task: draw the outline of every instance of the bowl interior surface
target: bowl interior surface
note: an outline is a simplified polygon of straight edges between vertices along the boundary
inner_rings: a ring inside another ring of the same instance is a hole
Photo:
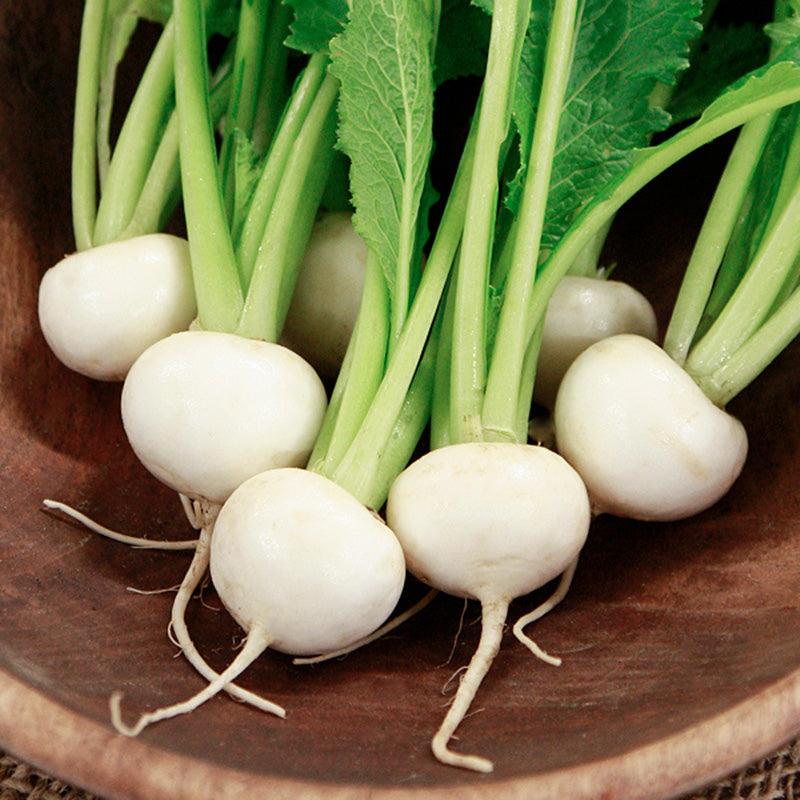
[[[285,722],[218,697],[195,713],[150,728],[142,738],[162,751],[260,775],[358,787],[442,787],[520,778],[618,756],[712,718],[800,669],[800,498],[795,488],[800,434],[798,347],[785,353],[731,408],[748,429],[751,451],[743,476],[718,507],[692,520],[651,526],[606,517],[595,522],[571,592],[560,608],[528,630],[541,646],[565,660],[558,670],[536,660],[507,633],[499,655],[454,746],[495,760],[495,775],[480,779],[437,764],[429,754],[429,741],[453,692],[452,676],[470,657],[479,636],[478,609],[463,602],[444,597],[386,639],[344,660],[313,668],[294,667],[287,657],[267,652],[240,681],[287,707]],[[45,496],[71,503],[110,527],[160,538],[192,537],[176,497],[147,474],[128,448],[119,419],[119,386],[93,383],[65,370],[46,349],[36,321],[37,285],[44,270],[72,247],[69,210],[69,148],[80,3],[5,4],[0,17],[0,428],[0,668],[83,718],[108,725],[108,695],[122,689],[128,716],[192,695],[203,683],[165,637],[172,594],[135,595],[125,588],[165,589],[179,583],[189,556],[135,550],[107,541],[40,508]],[[610,248],[620,273],[645,290],[662,315],[669,307],[725,150],[720,147],[684,163],[622,213]],[[201,651],[217,670],[231,661],[241,634],[210,589],[190,609],[189,624]],[[512,604],[511,623],[546,596],[540,592]],[[423,588],[411,582],[404,602],[420,596]]]

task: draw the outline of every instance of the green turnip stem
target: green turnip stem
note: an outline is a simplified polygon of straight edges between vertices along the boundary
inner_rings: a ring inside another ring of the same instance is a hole
[[[455,731],[467,712],[482,682],[499,650],[508,609],[508,602],[504,600],[484,600],[482,604],[482,629],[479,644],[461,681],[455,697],[439,729],[433,738],[431,745],[434,756],[440,761],[446,764],[489,774],[493,769],[493,762],[478,756],[457,754],[449,749],[448,744]]]
[[[504,289],[510,268],[516,227],[518,223],[518,216],[512,213],[502,202],[499,207],[493,235],[493,243],[492,262],[490,268],[490,285],[501,295]],[[519,169],[517,161],[508,157],[512,147],[518,148],[516,129],[512,126],[500,152],[500,185],[507,185],[513,181]]]
[[[377,461],[376,469],[363,491],[363,497],[365,504],[372,508],[381,508],[385,503],[392,484],[412,458],[415,450],[430,418],[436,354],[440,329],[435,328],[420,362],[417,372],[408,390],[403,404],[389,438]]]
[[[731,298],[706,334],[693,348],[686,362],[686,370],[695,377],[711,374],[715,371],[754,334],[766,319],[800,252],[800,226],[796,223],[800,215],[800,183],[798,183],[793,194],[774,226],[767,233],[760,245],[751,264]]]
[[[502,293],[510,270],[513,252],[513,245],[517,224],[516,216],[508,222],[502,216],[506,212],[502,208],[495,234],[501,234],[501,224],[507,227],[504,238],[497,237],[493,264],[490,277],[490,283],[497,291]]]
[[[235,176],[233,160],[235,152],[235,131],[239,130],[249,138],[252,133],[256,112],[256,102],[259,98],[259,83],[262,74],[266,48],[268,13],[273,0],[249,0],[240,4],[238,27],[236,35],[233,68],[233,84],[225,117],[225,127],[219,159],[224,200],[228,218],[232,219],[234,206]]]
[[[173,111],[162,136],[136,207],[129,223],[120,238],[130,238],[162,230],[166,224],[180,197],[179,135],[177,113]],[[227,97],[231,83],[231,72],[227,68],[216,82],[210,92],[209,102],[212,121],[215,125],[221,118],[227,105]]]
[[[286,160],[257,253],[238,330],[241,335],[273,341],[279,338],[291,300],[297,274],[332,164],[336,133],[336,114],[335,103],[338,92],[338,82],[329,74],[323,81]]]
[[[243,647],[230,665],[201,691],[186,701],[143,714],[133,726],[129,726],[122,721],[121,708],[122,695],[118,692],[111,695],[110,702],[111,719],[113,727],[124,736],[135,737],[151,724],[191,712],[216,695],[237,677],[266,650],[270,643],[270,637],[262,627],[254,626],[248,634]],[[277,716],[285,716],[285,713]]]
[[[259,96],[257,101],[252,137],[254,149],[261,154],[266,153],[277,128],[286,99],[286,74],[289,49],[282,45],[288,34],[292,13],[290,8],[281,2],[273,2],[270,7],[266,36],[265,54],[259,85]]]
[[[800,279],[800,258],[797,258],[789,271],[782,287],[776,298],[772,308],[770,312],[770,316],[790,297],[798,286]]]
[[[438,594],[438,590],[432,589],[425,594],[420,600],[403,612],[394,617],[371,634],[346,647],[314,657],[302,657],[294,658],[292,664],[297,665],[313,665],[342,657],[362,648],[380,639],[397,628],[423,610]]]
[[[424,271],[402,333],[391,355],[377,390],[370,395],[368,411],[353,431],[354,437],[348,440],[348,448],[339,466],[335,463],[335,479],[350,490],[366,485],[375,471],[376,462],[390,437],[425,348],[452,265],[457,253],[462,232],[469,188],[469,175],[475,152],[474,126],[465,145],[457,173]]]
[[[452,356],[452,332],[455,303],[455,281],[451,280],[447,290],[445,302],[441,313],[441,333],[436,355],[436,369],[434,381],[430,427],[430,450],[437,449],[450,444],[450,367]]]
[[[451,439],[457,442],[480,441],[482,433],[480,416],[486,375],[486,293],[490,269],[498,192],[498,168],[500,151],[509,129],[513,88],[530,11],[530,3],[523,0],[497,0],[494,5],[489,49],[476,140],[476,155],[470,177],[470,188],[463,229],[464,233],[456,277],[456,299],[454,319],[450,401]]]
[[[800,126],[797,126],[788,147],[779,186],[769,213],[765,215],[763,209],[754,207],[754,192],[749,194],[730,241],[696,334],[695,339],[699,340],[706,334],[731,298],[750,265],[751,260],[767,231],[771,229],[784,208],[800,176]],[[793,269],[788,276],[776,298],[773,307],[779,306],[794,289]]]
[[[773,112],[749,123],[742,128],[717,187],[687,267],[664,340],[664,348],[678,364],[685,362],[711,293],[714,281],[742,210],[747,192],[773,126],[777,115]]]
[[[783,350],[800,332],[800,289],[796,289],[776,312],[733,354],[726,359],[713,373],[696,378],[700,386],[708,397],[718,406],[723,407],[749,385]]]
[[[711,326],[731,297],[749,264],[755,233],[756,219],[759,215],[755,205],[755,193],[752,189],[746,194],[743,207],[736,222],[721,264],[718,271],[706,306],[694,337],[695,341],[701,339]]]
[[[350,450],[333,476],[334,480],[349,491],[368,507],[378,509],[385,503],[392,483],[410,461],[430,417],[436,353],[440,329],[435,324],[413,379],[405,394],[402,404],[389,434],[382,446],[365,455],[365,460],[361,463],[350,461]]]
[[[186,659],[206,680],[215,681],[220,675],[208,665],[197,650],[192,640],[186,625],[185,617],[187,606],[200,582],[205,575],[209,564],[210,544],[213,533],[213,521],[201,528],[195,554],[173,601],[170,626],[174,639]],[[262,711],[285,718],[285,710],[280,706],[234,684],[230,683],[224,687],[225,691],[237,700],[253,706]]]
[[[694,340],[699,340],[706,334],[732,296],[748,267],[754,254],[766,234],[773,226],[783,210],[800,175],[800,128],[796,109],[785,109],[783,113],[794,117],[793,125],[794,131],[787,144],[779,185],[767,214],[762,207],[755,207],[756,188],[752,185],[745,195],[744,203],[731,235],[700,322],[694,335]],[[791,279],[784,286],[775,302],[776,306],[792,292]],[[780,116],[779,123],[774,127],[773,138],[779,135]],[[761,178],[774,182],[775,176],[770,174]],[[753,184],[757,184],[759,177],[758,171],[753,179]],[[763,167],[762,172],[775,167]]]
[[[570,73],[579,5],[578,0],[556,0],[547,44],[541,93],[520,209],[513,235],[512,254],[486,385],[482,409],[483,438],[495,441],[519,441],[517,420],[522,386],[523,365],[530,338],[527,332],[526,320],[538,262],[548,193],[561,113]]]
[[[520,387],[516,416],[516,426],[514,432],[514,443],[522,443],[527,442],[530,414],[536,375],[536,368],[540,352],[544,327],[544,320],[542,320],[536,330],[528,345],[521,370]]]
[[[352,353],[347,379],[342,390],[340,408],[331,410],[330,406],[325,418],[335,415],[332,434],[326,450],[325,461],[314,470],[327,477],[332,477],[339,463],[359,429],[373,397],[383,377],[389,332],[389,303],[388,290],[383,273],[373,254],[368,252],[365,279],[360,308],[353,334]]]
[[[598,277],[600,257],[613,222],[613,217],[592,238],[588,244],[581,252],[579,256],[570,268],[569,273],[571,275],[593,278]]]
[[[793,131],[786,148],[786,155],[783,165],[783,170],[777,192],[764,229],[769,230],[785,207],[789,200],[800,176],[800,113],[797,108],[787,109],[792,118]]]
[[[349,380],[353,356],[356,346],[357,319],[355,327],[349,340],[345,355],[330,397],[324,420],[317,437],[307,466],[309,470],[322,473],[330,444],[333,436],[341,406],[345,389]]]
[[[249,284],[270,213],[272,209],[284,169],[300,132],[325,78],[327,67],[327,58],[322,52],[312,56],[298,81],[281,120],[254,192],[243,228],[238,236],[237,257],[243,275],[245,287]]]
[[[553,666],[560,666],[562,662],[560,658],[552,656],[542,649],[523,631],[526,626],[543,617],[557,606],[565,597],[571,586],[577,566],[578,558],[575,558],[563,573],[553,594],[546,601],[530,612],[519,618],[513,627],[513,632],[517,639],[531,651],[536,657]]]
[[[780,182],[773,206],[771,210],[766,228],[768,230],[773,226],[791,197],[793,191],[800,181],[800,110],[794,108],[790,110],[794,116],[794,126],[792,136],[788,146]],[[776,309],[793,293],[800,275],[800,259],[798,259],[789,272],[774,302],[772,311]]]
[[[81,512],[61,502],[45,498],[42,502],[45,507],[52,510],[58,510],[100,536],[140,549],[154,549],[166,551],[187,550],[195,550],[198,545],[198,540],[173,541],[169,540],[157,540],[131,536],[113,530],[97,522]]]
[[[537,326],[544,317],[550,296],[575,259],[597,231],[635,194],[657,176],[692,151],[756,117],[800,100],[800,86],[791,86],[742,104],[708,122],[699,122],[684,129],[661,144],[644,151],[633,167],[604,193],[602,199],[590,205],[575,220],[543,267],[532,292],[528,325],[529,335],[533,336]]]
[[[146,67],[128,111],[117,141],[104,184],[94,229],[94,244],[99,245],[117,240],[131,219],[158,146],[163,128],[172,108],[174,93],[174,75],[175,29],[174,20],[170,19],[164,29]]]
[[[125,13],[114,15],[109,8],[103,46],[105,65],[101,69],[98,91],[96,132],[97,168],[100,191],[102,196],[111,159],[111,125],[116,86],[116,80],[119,64],[118,53],[125,48],[139,21],[135,15]]]
[[[236,330],[243,305],[243,296],[219,179],[214,134],[208,101],[208,72],[202,4],[199,0],[175,0],[173,18],[176,24],[175,79],[179,127],[180,158],[184,203],[199,321],[202,329],[231,332]]]
[[[429,333],[459,244],[468,188],[468,178],[474,153],[476,117],[475,117],[429,258],[403,331],[376,392],[370,396],[369,412],[348,425],[356,437],[346,442],[346,461],[339,466],[336,459],[327,459],[332,433],[342,409],[333,402],[350,380],[344,369],[340,373],[319,439],[311,460],[312,468],[335,479],[373,507],[379,507],[396,475],[405,465],[426,423],[430,408],[430,393],[433,380],[432,373],[435,347],[430,344]],[[424,366],[419,362],[424,349],[431,354]],[[348,358],[353,346],[355,334],[348,349]]]
[[[71,173],[71,195],[73,227],[77,250],[84,250],[92,247],[96,214],[96,132],[98,95],[108,0],[86,0],[82,20],[73,129],[73,139]]]

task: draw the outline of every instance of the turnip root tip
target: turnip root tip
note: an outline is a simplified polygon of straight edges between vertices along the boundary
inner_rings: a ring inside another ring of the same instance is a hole
[[[524,627],[541,618],[551,611],[564,599],[570,588],[577,567],[578,559],[576,558],[567,568],[560,578],[558,586],[552,596],[539,606],[519,619],[513,626],[513,632],[517,639],[529,649],[539,659],[554,666],[560,666],[562,662],[560,658],[552,656],[542,649],[524,633]]]
[[[167,540],[152,540],[141,537],[136,537],[120,533],[104,526],[73,508],[61,502],[45,498],[42,503],[45,508],[59,511],[80,523],[85,527],[95,533],[106,538],[140,549],[175,550],[195,550],[198,540],[173,541]]]
[[[134,725],[130,726],[122,721],[121,706],[122,695],[118,692],[111,695],[110,708],[112,725],[119,733],[129,737],[136,737],[147,727],[153,723],[191,712],[223,690],[251,664],[270,645],[270,637],[261,627],[255,626],[249,633],[244,646],[231,664],[201,691],[188,700],[143,714]],[[285,716],[285,712],[277,715]]]
[[[185,617],[187,607],[197,587],[207,574],[211,539],[219,508],[195,501],[193,513],[195,524],[200,525],[200,536],[195,554],[173,601],[168,632],[169,639],[179,648],[186,659],[202,677],[212,682],[218,679],[219,674],[210,667],[197,650],[186,626]],[[236,700],[255,707],[262,711],[284,718],[286,713],[282,707],[256,694],[241,688],[231,681],[222,688]]]
[[[167,627],[167,637],[183,654],[192,666],[207,680],[214,680],[219,676],[204,660],[194,646],[185,623],[185,614],[188,603],[207,570],[210,537],[219,506],[198,501],[192,501],[180,494],[182,506],[192,527],[201,531],[198,540],[176,541],[151,540],[122,534],[101,525],[80,512],[62,503],[45,499],[42,504],[47,508],[61,511],[101,536],[141,549],[178,550],[194,550],[195,554],[182,583],[173,587],[148,591],[126,586],[128,592],[143,595],[151,595],[176,591],[170,622]],[[236,700],[253,706],[263,711],[285,717],[285,711],[279,706],[232,683],[223,688]]]
[[[449,749],[448,744],[458,726],[466,714],[482,682],[499,650],[509,602],[497,600],[482,604],[482,628],[480,642],[460,683],[455,697],[441,725],[431,741],[431,748],[434,755],[442,763],[488,774],[493,771],[495,765],[489,760],[480,756],[458,754]]]

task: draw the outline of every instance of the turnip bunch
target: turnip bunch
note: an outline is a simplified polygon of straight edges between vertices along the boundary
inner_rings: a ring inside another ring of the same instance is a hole
[[[99,380],[122,380],[135,359],[152,343],[172,333],[186,329],[196,314],[188,247],[185,240],[161,233],[180,197],[177,118],[174,108],[173,64],[175,43],[175,24],[171,17],[171,4],[138,0],[87,0],[83,14],[74,119],[72,170],[72,216],[77,251],[46,272],[40,288],[39,319],[46,340],[59,359],[72,369]],[[140,18],[160,23],[164,27],[151,53],[112,150],[110,136],[117,67]],[[214,74],[210,105],[214,120],[221,118],[229,99],[231,83],[230,59],[225,58]],[[235,20],[235,4],[222,0],[208,2],[209,33],[232,34]]]
[[[557,2],[547,9],[522,2],[494,2],[487,68],[471,141],[475,153],[466,169],[463,234],[447,302],[440,314],[441,335],[438,348],[433,405],[432,444],[438,449],[402,472],[390,491],[386,518],[403,545],[410,571],[433,587],[482,602],[483,616],[482,638],[443,723],[431,742],[435,756],[446,764],[490,772],[492,763],[481,757],[455,754],[447,743],[467,711],[498,650],[510,600],[539,588],[563,572],[562,585],[550,602],[519,620],[514,633],[537,655],[557,664],[522,632],[523,626],[552,608],[564,595],[590,523],[589,501],[581,479],[561,457],[545,449],[525,444],[539,336],[530,337],[528,314],[544,233],[555,243],[583,199],[564,189],[553,178],[568,177],[609,107],[596,105],[599,121],[579,113],[601,89],[597,82],[598,39],[609,51],[607,58],[624,77],[619,86],[625,101],[611,103],[634,143],[644,140],[663,118],[648,109],[647,96],[657,80],[668,79],[682,63],[681,49],[694,32],[695,3],[677,3],[670,7],[672,39],[663,44],[663,18],[652,12],[638,41],[630,41],[623,13],[617,38],[603,36],[598,28],[599,10],[571,2]],[[589,193],[608,179],[609,165],[598,152],[596,162],[584,167],[582,188]],[[646,70],[636,59],[649,35],[663,59],[650,59]],[[497,216],[502,177],[506,176],[505,210]],[[519,141],[519,154],[514,156],[513,141]]]
[[[364,637],[388,615],[399,597],[405,573],[402,550],[389,529],[367,507],[368,497],[344,483],[295,468],[305,464],[324,409],[323,388],[307,363],[275,343],[286,317],[299,264],[331,168],[336,117],[335,102],[342,79],[340,136],[345,139],[350,121],[347,93],[361,72],[346,66],[347,58],[356,58],[370,24],[379,24],[398,43],[391,66],[399,75],[403,58],[416,60],[416,84],[383,104],[388,121],[404,121],[405,103],[415,102],[413,126],[399,125],[399,141],[383,140],[377,147],[395,147],[412,161],[414,187],[402,191],[403,211],[396,219],[368,210],[391,244],[397,225],[407,236],[405,250],[374,243],[370,248],[359,329],[364,337],[395,306],[386,293],[383,269],[389,262],[409,304],[411,273],[420,258],[415,221],[431,146],[431,53],[434,12],[420,3],[406,14],[363,3],[353,8],[344,33],[331,41],[332,69],[328,65],[327,42],[337,29],[320,37],[299,3],[290,41],[304,49],[313,33],[312,53],[289,101],[259,175],[242,170],[242,159],[234,160],[232,219],[226,214],[224,185],[217,167],[202,76],[205,48],[200,6],[181,0],[174,6],[177,25],[176,78],[184,200],[198,301],[200,330],[172,336],[147,350],[130,371],[123,393],[123,419],[131,444],[142,461],[160,479],[194,501],[202,531],[194,560],[173,605],[172,629],[183,650],[211,684],[191,700],[144,715],[132,728],[122,722],[117,697],[112,712],[117,729],[133,736],[151,722],[191,710],[223,688],[242,696],[231,680],[268,646],[299,656],[331,650]],[[209,670],[189,640],[182,615],[187,601],[208,565],[221,599],[248,634],[246,647],[220,676]],[[382,368],[387,337],[357,340],[354,361],[361,377]],[[353,150],[353,185],[358,186],[361,150]],[[257,698],[246,697],[264,710],[283,711]]]
[[[446,743],[466,711],[497,649],[508,600],[564,572],[555,596],[516,624],[514,633],[538,654],[542,654],[521,630],[562,598],[574,571],[574,560],[587,532],[589,516],[585,489],[569,486],[574,475],[562,461],[550,463],[538,453],[529,460],[530,495],[540,500],[541,528],[532,518],[516,517],[510,498],[497,488],[493,477],[504,474],[501,453],[489,453],[492,443],[505,443],[510,465],[524,440],[546,307],[561,279],[626,200],[660,172],[692,150],[764,112],[796,101],[798,70],[791,52],[736,82],[711,103],[698,121],[655,147],[644,148],[653,131],[668,126],[669,116],[648,102],[657,84],[669,83],[683,66],[688,43],[697,33],[698,3],[677,1],[657,11],[627,4],[586,3],[581,9],[560,2],[533,15],[523,41],[512,115],[509,95],[489,93],[493,81],[510,83],[518,41],[508,33],[521,25],[507,5],[493,5],[494,54],[503,53],[505,60],[494,60],[491,49],[483,91],[475,159],[476,191],[469,194],[457,269],[442,316],[433,405],[432,444],[439,449],[402,473],[390,492],[386,518],[402,542],[411,571],[435,587],[483,601],[484,627],[480,645],[433,745],[436,756],[447,763],[485,771],[492,765],[484,759],[451,753]],[[647,371],[632,364],[619,382],[612,373],[597,385],[570,392],[585,415],[562,424],[557,404],[556,419],[559,447],[573,436],[590,435],[626,417],[612,405],[598,413],[599,400],[623,394],[641,369],[642,384],[647,385]],[[505,194],[506,212],[497,217],[498,175],[506,154],[508,117],[513,118],[521,146],[519,176],[512,179]],[[633,438],[627,430],[607,438],[608,447],[596,460],[613,470],[619,460],[619,447]],[[538,549],[544,557],[527,571],[528,583],[513,581],[514,571]],[[591,138],[612,131],[623,134],[587,158]],[[562,506],[548,476],[551,470],[563,476]],[[707,414],[710,435],[733,425]],[[655,399],[632,394],[634,408],[649,411]],[[508,484],[519,497],[519,467],[509,467]],[[720,450],[720,461],[741,459],[741,450]],[[574,370],[594,352],[608,350],[601,342],[577,360]],[[462,451],[447,470],[447,448]],[[682,420],[688,406],[677,403],[672,413]],[[586,478],[595,511],[604,510]],[[676,486],[661,472],[658,476],[670,490]],[[545,521],[558,519],[556,535]],[[632,472],[626,478],[632,486],[640,476]],[[679,497],[675,498],[676,516],[682,515]],[[606,74],[597,68],[598,61],[610,67]],[[620,145],[610,158],[608,146]],[[619,28],[609,35],[612,19]],[[437,543],[448,553],[442,560]],[[558,396],[570,396],[569,385]]]
[[[222,108],[209,70],[207,44],[217,25],[217,7],[204,1],[176,2],[159,44],[167,49],[164,81],[174,87],[175,107],[161,144],[174,155],[161,163],[155,181],[167,184],[178,176],[178,152],[197,316],[192,330],[168,336],[145,350],[128,373],[122,393],[122,419],[133,450],[152,473],[179,493],[188,517],[200,534],[197,542],[155,542],[110,532],[60,504],[45,502],[76,516],[98,532],[134,545],[171,549],[196,548],[195,556],[173,604],[171,629],[188,660],[209,679],[217,678],[191,642],[184,620],[186,606],[207,568],[209,545],[220,506],[238,485],[267,469],[305,465],[327,404],[324,387],[312,368],[292,352],[275,343],[291,297],[294,276],[332,164],[337,84],[327,73],[327,56],[323,51],[311,57],[284,105],[284,85],[286,13],[278,3],[227,4],[226,13],[239,12],[237,34],[222,57],[222,68],[237,75]],[[230,685],[230,693],[265,710],[283,713],[275,704]],[[219,158],[216,149],[214,125],[223,109],[226,116]],[[127,730],[116,708],[114,716],[119,729]],[[271,56],[275,62],[267,69],[263,61]],[[397,584],[397,568],[388,578]]]
[[[557,400],[555,422],[559,449],[585,478],[597,511],[653,520],[679,519],[706,509],[726,493],[740,472],[747,454],[747,438],[742,424],[724,411],[724,406],[745,388],[797,334],[792,300],[797,281],[799,245],[796,227],[798,159],[797,111],[794,107],[758,116],[742,128],[717,189],[688,267],[665,339],[665,351],[634,337],[620,337],[590,348],[569,370]],[[773,60],[710,105],[699,121],[643,156],[640,165],[658,164],[724,120],[731,99],[774,81],[791,99],[797,73],[798,39],[794,16],[777,22],[788,34],[773,50]]]
[[[209,7],[197,0],[175,0],[173,17],[177,139],[197,313],[195,330],[170,336],[147,349],[132,367],[123,390],[123,422],[134,450],[151,472],[179,492],[199,538],[195,555],[173,605],[172,628],[183,653],[210,683],[197,696],[123,724],[117,697],[112,711],[117,729],[133,736],[152,722],[192,710],[221,690],[280,716],[284,709],[231,683],[267,647],[302,656],[346,649],[362,641],[393,609],[403,585],[404,566],[432,588],[482,603],[482,639],[431,747],[442,762],[488,773],[488,759],[456,753],[448,746],[498,652],[510,602],[562,576],[553,597],[513,625],[517,638],[543,660],[559,664],[524,633],[524,627],[554,607],[566,595],[594,511],[637,511],[604,496],[569,438],[587,431],[619,445],[612,423],[671,395],[675,420],[660,439],[676,445],[696,478],[712,471],[681,438],[698,416],[713,438],[731,433],[734,445],[715,449],[727,489],[744,459],[743,430],[717,407],[696,412],[700,387],[720,403],[795,331],[796,245],[789,223],[794,207],[793,133],[774,145],[785,157],[774,222],[761,226],[752,265],[728,301],[757,307],[757,319],[746,332],[737,313],[708,314],[708,333],[690,334],[689,373],[673,378],[674,361],[645,339],[628,336],[592,346],[577,360],[562,384],[556,409],[560,455],[525,443],[546,311],[563,278],[603,234],[621,205],[682,156],[734,128],[800,100],[800,67],[791,41],[771,62],[724,89],[695,122],[655,146],[646,145],[671,119],[650,100],[657,87],[673,83],[698,28],[699,0],[552,0],[481,0],[472,21],[486,26],[488,47],[481,91],[438,227],[428,248],[428,212],[437,199],[429,176],[435,84],[464,66],[441,48],[455,3],[330,0],[322,13],[308,0],[291,0],[295,12],[288,43],[308,56],[280,115],[260,110],[274,90],[256,89],[260,47],[287,23],[273,2],[241,4],[237,37],[226,54],[243,80],[228,92],[220,153],[215,146],[213,85],[207,63]],[[303,257],[324,192],[342,195],[341,177],[334,174],[334,141],[350,160],[351,223],[364,257],[363,286],[355,324],[329,403],[313,368],[278,342],[288,316]],[[220,675],[209,668],[191,642],[184,620],[185,605],[208,568],[222,601],[247,634],[245,647]],[[681,474],[667,458],[667,467],[632,461],[640,485],[659,484],[645,518],[690,514],[712,500],[705,490],[680,495]],[[601,388],[580,382],[596,353],[608,356]],[[782,272],[766,288],[757,265],[778,252]],[[406,469],[430,417],[432,450]],[[734,353],[724,364],[696,355],[719,336],[711,355]],[[674,510],[663,511],[664,485],[676,496]],[[658,353],[654,366],[640,366],[639,352]],[[606,452],[599,460],[614,468],[620,455]],[[387,527],[375,513],[387,501]],[[776,174],[758,161],[756,175]],[[258,129],[272,143],[261,151]],[[751,180],[747,197],[762,190]],[[638,408],[624,407],[626,391]]]

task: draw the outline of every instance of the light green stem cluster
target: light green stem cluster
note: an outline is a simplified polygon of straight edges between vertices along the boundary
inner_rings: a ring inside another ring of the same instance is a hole
[[[450,398],[450,436],[453,441],[478,441],[482,439],[481,409],[486,378],[486,304],[499,185],[498,165],[501,148],[508,134],[513,96],[514,76],[517,71],[530,11],[529,0],[499,0],[494,5],[490,44],[476,139],[476,156],[471,173],[462,244],[456,276],[456,295],[453,320]]]
[[[575,0],[556,2],[548,39],[540,104],[537,113],[521,205],[513,235],[511,259],[482,408],[483,439],[524,443],[527,437],[527,409],[531,400],[538,345],[530,342],[527,332],[526,320],[538,262],[553,161],[557,142],[561,112],[569,79],[579,3]],[[526,405],[526,417],[524,427],[519,424],[519,405]],[[527,397],[521,394],[524,385]],[[525,371],[526,362],[530,372]]]
[[[92,248],[96,215],[96,140],[97,108],[103,48],[103,33],[106,21],[108,0],[87,0],[83,13],[73,128],[72,171],[72,194],[71,198],[74,234],[78,250]]]

